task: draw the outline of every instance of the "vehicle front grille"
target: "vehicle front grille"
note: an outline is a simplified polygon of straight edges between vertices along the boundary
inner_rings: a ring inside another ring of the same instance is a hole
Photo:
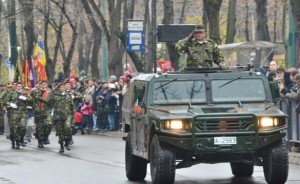
[[[246,131],[253,130],[254,128],[253,118],[249,118],[225,119],[211,119],[205,120],[201,118],[197,118],[196,120],[195,118],[195,128],[196,132],[211,131]]]

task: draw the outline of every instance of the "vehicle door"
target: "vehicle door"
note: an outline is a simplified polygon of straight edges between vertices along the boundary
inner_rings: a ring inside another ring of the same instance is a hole
[[[137,149],[140,151],[145,152],[146,150],[145,145],[146,137],[145,137],[147,129],[147,124],[148,126],[146,115],[145,117],[146,109],[146,105],[147,87],[147,83],[141,82],[136,82],[134,88],[134,101],[132,111],[132,115],[131,115],[134,128],[133,134],[135,134]]]

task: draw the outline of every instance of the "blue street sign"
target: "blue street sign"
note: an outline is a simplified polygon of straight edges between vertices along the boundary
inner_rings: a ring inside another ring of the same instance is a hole
[[[11,68],[11,62],[8,58],[5,62],[5,64],[7,68]]]
[[[144,51],[144,31],[128,31],[127,38],[127,48],[128,52],[140,52]]]

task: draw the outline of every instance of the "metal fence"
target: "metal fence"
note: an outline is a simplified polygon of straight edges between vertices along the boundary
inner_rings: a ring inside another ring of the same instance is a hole
[[[287,133],[287,139],[289,143],[290,147],[290,151],[300,152],[300,114],[295,112],[295,110],[294,110],[297,104],[298,103],[294,100],[284,99],[280,101],[280,109],[284,112],[289,116],[288,128]]]

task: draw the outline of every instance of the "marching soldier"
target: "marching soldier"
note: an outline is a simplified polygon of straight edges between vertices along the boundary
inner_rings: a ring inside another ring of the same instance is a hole
[[[78,103],[82,100],[83,96],[79,93],[74,90],[71,89],[70,80],[66,79],[64,85],[65,83],[65,90],[66,94],[72,95],[71,96],[73,100],[73,102],[75,106],[76,107]],[[71,130],[74,130],[71,133],[70,141],[70,145],[73,145],[74,143],[72,135],[74,131],[75,133],[75,126],[74,119],[75,113],[73,113],[68,115],[68,120],[72,121],[69,123],[67,123],[71,125]]]
[[[9,121],[10,131],[10,138],[12,142],[12,148],[20,149],[20,143],[24,148],[26,145],[24,141],[24,137],[26,133],[27,114],[26,105],[27,97],[23,96],[22,85],[19,81],[16,85],[16,89],[11,91],[4,99],[4,103],[10,107],[11,109],[11,113]]]
[[[47,81],[41,81],[39,85],[39,88],[37,89],[33,92],[34,103],[34,107],[35,113],[34,111],[35,118],[36,130],[35,135],[38,140],[38,147],[40,148],[44,148],[44,144],[50,144],[49,137],[52,128],[51,117],[50,118],[51,109],[50,104],[48,104],[40,100],[40,98],[44,100],[49,96],[49,92],[47,88]]]
[[[52,119],[57,126],[57,132],[58,132],[60,148],[59,153],[63,153],[64,151],[64,146],[65,146],[67,150],[71,150],[70,145],[71,132],[71,128],[70,121],[71,123],[70,116],[68,115],[76,113],[75,112],[75,108],[73,102],[72,96],[66,93],[65,91],[65,87],[64,83],[60,83],[59,85],[58,83],[57,89],[52,92],[52,95],[45,99],[39,98],[41,100],[52,105],[53,109],[53,117]],[[65,141],[65,145],[63,144]]]

